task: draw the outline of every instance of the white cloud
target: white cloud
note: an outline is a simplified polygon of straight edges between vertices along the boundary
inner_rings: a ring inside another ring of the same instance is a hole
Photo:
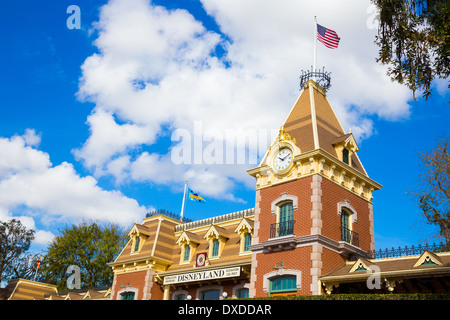
[[[39,245],[47,246],[48,245],[52,242],[55,237],[55,236],[52,232],[43,230],[37,230],[35,234],[35,238],[33,242],[34,244]]]
[[[28,134],[32,131],[28,131],[23,137],[19,136],[15,136],[10,139],[0,137],[0,154],[2,155],[0,158],[0,179],[1,179],[19,172],[34,172],[43,170],[51,165],[50,160],[48,155],[35,149],[26,142],[30,140]]]
[[[143,208],[133,199],[128,198],[118,191],[107,191],[98,186],[96,180],[90,176],[82,177],[76,173],[72,165],[66,162],[55,166],[50,163],[48,154],[26,145],[26,137],[15,136],[11,138],[0,138],[0,152],[2,156],[0,160],[0,218],[7,219],[14,216],[19,218],[27,225],[34,228],[35,219],[39,219],[42,224],[50,224],[57,221],[74,222],[84,219],[89,219],[112,222],[126,225],[144,216],[147,209]],[[48,239],[50,233],[40,232],[39,239]]]
[[[278,129],[298,95],[300,69],[309,69],[312,63],[313,41],[313,18],[316,14],[320,23],[338,32],[341,38],[340,49],[330,50],[318,43],[318,67],[325,65],[327,70],[332,72],[332,88],[327,95],[346,129],[350,128],[359,139],[368,138],[375,129],[370,116],[377,115],[390,121],[408,117],[410,93],[406,88],[391,82],[385,74],[386,69],[375,62],[378,49],[373,42],[377,30],[369,28],[369,20],[373,18],[370,10],[371,2],[358,0],[313,2],[261,0],[201,0],[206,12],[214,18],[223,34],[217,34],[208,30],[186,10],[170,10],[156,6],[145,0],[111,0],[101,8],[100,20],[94,25],[99,34],[95,42],[100,52],[87,58],[83,65],[79,91],[79,97],[96,105],[88,120],[92,134],[81,149],[74,150],[75,155],[98,176],[111,174],[120,182],[129,179],[167,185],[189,179],[211,196],[233,198],[232,190],[236,183],[251,185],[251,180],[245,172],[250,166],[214,165],[208,166],[204,164],[174,166],[169,156],[170,148],[141,152],[138,147],[155,145],[163,132],[161,128],[186,129],[193,134],[195,121],[202,123],[204,132],[213,129],[223,133],[230,129]],[[217,56],[213,53],[219,45],[226,50],[223,56]]]

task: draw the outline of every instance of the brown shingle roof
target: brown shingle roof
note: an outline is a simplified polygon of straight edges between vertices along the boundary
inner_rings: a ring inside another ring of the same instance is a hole
[[[7,286],[10,293],[8,300],[43,300],[46,296],[57,293],[57,290],[55,285],[48,284],[29,280],[23,279],[16,279],[9,282],[8,286]]]
[[[345,139],[351,134],[346,134],[335,114],[326,96],[322,93],[323,89],[316,89],[317,84],[311,81],[308,86],[305,87],[294,105],[283,126],[286,133],[295,138],[296,144],[303,153],[317,149],[323,149],[334,157],[339,158],[333,145],[338,141]],[[357,155],[353,154],[351,158],[352,166],[362,174],[367,175]],[[315,143],[315,135],[317,140]]]
[[[414,267],[420,256],[413,256],[393,258],[364,260],[368,266],[373,265],[377,266],[380,270],[381,273],[387,274],[391,272],[417,272],[417,273],[439,269],[446,270],[450,273],[450,253],[445,253],[443,254],[436,254],[442,262],[442,265],[426,265]],[[356,262],[349,263],[327,274],[321,278],[325,280],[331,278],[339,278],[343,279],[346,277],[350,277],[356,274],[349,272],[352,268]]]

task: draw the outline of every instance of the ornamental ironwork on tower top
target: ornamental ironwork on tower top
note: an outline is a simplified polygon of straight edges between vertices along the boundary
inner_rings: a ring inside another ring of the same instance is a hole
[[[331,87],[331,72],[329,72],[325,71],[323,66],[322,70],[318,69],[314,70],[313,70],[312,66],[310,71],[301,71],[302,73],[300,77],[300,89],[303,89],[304,85],[307,81],[312,80],[314,81],[324,89],[327,90]]]

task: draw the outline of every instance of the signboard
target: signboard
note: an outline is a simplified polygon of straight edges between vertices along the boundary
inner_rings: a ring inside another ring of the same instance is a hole
[[[167,276],[164,277],[163,285],[167,285],[181,283],[200,281],[236,277],[240,276],[240,272],[241,268],[239,265],[235,267],[224,268],[216,269],[211,269],[202,271],[198,271]]]
[[[206,252],[202,253],[198,253],[196,257],[196,267],[201,267],[205,266],[207,255],[206,257]]]

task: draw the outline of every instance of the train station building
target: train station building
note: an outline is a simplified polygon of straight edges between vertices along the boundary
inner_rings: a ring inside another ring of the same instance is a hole
[[[257,167],[245,172],[255,178],[255,207],[196,221],[184,222],[177,217],[166,212],[152,212],[140,223],[136,223],[129,232],[129,241],[115,261],[109,263],[115,273],[111,294],[111,299],[157,300],[249,298],[281,295],[314,295],[341,292],[411,292],[431,290],[448,293],[450,286],[450,253],[435,253],[425,250],[407,258],[376,259],[368,253],[375,251],[373,195],[382,186],[369,177],[358,155],[359,147],[352,133],[343,129],[327,98],[327,84],[320,85],[310,77],[302,79],[300,95],[280,128],[278,135]],[[368,279],[376,275],[373,289],[367,288]]]

